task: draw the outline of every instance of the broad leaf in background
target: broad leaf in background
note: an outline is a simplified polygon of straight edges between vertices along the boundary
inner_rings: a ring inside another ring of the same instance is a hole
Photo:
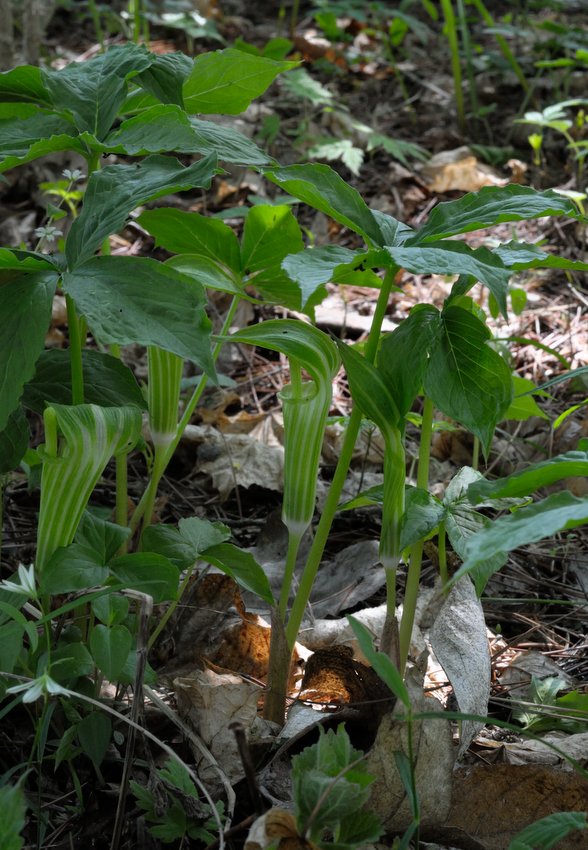
[[[507,315],[506,297],[508,289],[508,284],[513,272],[506,268],[500,258],[484,247],[472,249],[463,242],[446,241],[437,243],[433,246],[411,246],[396,248],[386,247],[396,264],[415,274],[462,275],[471,276],[488,286],[495,298],[503,315]]]
[[[108,576],[108,570],[100,553],[94,549],[80,543],[72,543],[71,545],[58,548],[48,560],[43,569],[40,580],[40,589],[43,594],[61,594],[85,590],[103,584]]]
[[[446,516],[446,508],[438,499],[426,490],[408,485],[405,492],[405,511],[402,522],[400,543],[402,550],[420,541],[425,540],[435,531]]]
[[[492,251],[501,259],[505,266],[514,270],[520,270],[536,268],[554,268],[567,270],[586,271],[588,267],[588,263],[571,260],[551,254],[546,253],[533,244],[512,242],[498,246]]]
[[[490,568],[493,560],[500,553],[506,553],[521,546],[527,545],[552,536],[558,532],[576,527],[588,522],[588,498],[577,498],[567,491],[550,495],[542,501],[520,509],[515,513],[499,518],[479,532],[467,542],[465,553],[466,557],[463,565],[453,577],[451,583],[456,582],[461,576],[476,570],[476,588],[479,593],[494,570]]]
[[[522,378],[517,375],[513,375],[513,398],[509,407],[504,416],[504,420],[510,420],[525,421],[534,416],[549,420],[549,416],[540,408],[531,393],[537,390],[536,385],[528,379]],[[541,395],[545,394],[538,391]]]
[[[467,194],[457,200],[438,204],[432,211],[426,224],[410,239],[408,244],[421,244],[446,238],[455,235],[489,227],[502,222],[525,220],[550,215],[554,216],[563,215],[573,218],[578,218],[578,212],[573,202],[551,190],[539,192],[529,187],[511,184],[503,188],[486,187],[477,192]]]
[[[360,286],[380,287],[381,279],[369,268],[357,269],[355,262],[361,259],[366,254],[335,245],[328,245],[315,248],[311,248],[287,255],[282,263],[282,267],[291,279],[295,281],[299,288],[302,296],[302,308],[305,308],[308,302],[320,287],[329,282]]]
[[[33,252],[4,248],[0,248],[0,271],[7,270],[15,270],[23,273],[37,271],[48,271],[55,270],[56,266],[51,261],[51,259],[42,254]]]
[[[483,479],[471,485],[468,491],[468,497],[472,503],[498,498],[527,496],[540,489],[568,477],[584,477],[588,475],[588,451],[571,451],[529,466],[504,478],[491,481]]]
[[[121,546],[129,537],[131,533],[130,529],[102,519],[85,510],[78,526],[74,539],[77,544],[93,549],[99,556],[103,564],[107,564],[117,553]]]
[[[219,159],[227,162],[255,166],[267,165],[272,159],[250,139],[233,128],[217,124],[211,121],[206,121],[191,117],[190,122],[195,134],[196,149],[203,153],[215,152]]]
[[[240,249],[238,240],[233,230],[221,221],[195,212],[187,212],[171,208],[164,208],[156,210],[147,210],[140,215],[137,220],[154,238],[157,246],[161,246],[171,253],[198,255],[223,264],[233,272],[239,272],[241,268]]]
[[[298,309],[301,305],[300,296],[281,265],[287,254],[302,251],[304,246],[299,225],[288,205],[256,205],[249,210],[245,222],[241,248],[241,266],[243,276],[247,278],[246,283],[262,293],[266,299]]]
[[[206,314],[203,290],[197,283],[166,265],[149,258],[103,256],[94,258],[63,278],[63,288],[73,299],[80,314],[85,317],[93,333],[103,343],[152,345],[198,363],[210,378],[217,380],[210,344],[211,323]]]
[[[105,53],[99,55],[88,61],[79,63],[73,62],[60,71],[43,71],[45,85],[54,106],[60,109],[66,108],[72,115],[79,132],[88,131],[100,140],[108,132],[125,98],[129,79],[134,75],[147,69],[156,57],[145,48],[131,43],[120,46],[113,46]]]
[[[180,152],[198,152],[200,149],[188,117],[179,106],[171,104],[167,105],[158,104],[128,119],[106,137],[102,146],[104,150],[132,155],[141,155],[169,151]]]
[[[436,332],[424,381],[424,392],[440,410],[463,425],[479,438],[485,454],[489,451],[491,440],[497,422],[503,418],[512,398],[512,383],[510,370],[501,356],[487,345],[491,335],[485,324],[468,311],[458,306],[449,306],[440,313],[440,329]]]
[[[82,357],[85,402],[105,406],[134,405],[142,409],[146,409],[146,401],[133,373],[119,358],[94,350],[82,350]],[[70,404],[72,399],[70,356],[67,350],[54,349],[44,351],[37,361],[34,377],[25,387],[22,399],[24,405],[38,413],[42,413],[48,403]]]
[[[377,367],[397,405],[401,417],[406,416],[416,398],[421,392],[425,373],[432,348],[437,335],[442,332],[439,311],[431,305],[422,304],[414,307],[407,318],[391,333],[383,337],[377,357]]]
[[[252,554],[226,542],[222,542],[209,547],[202,552],[201,558],[219,569],[232,578],[243,587],[253,593],[272,607],[275,603],[268,579],[263,570]]]
[[[65,252],[70,270],[92,256],[107,236],[120,230],[124,225],[131,211],[141,204],[165,195],[196,187],[208,188],[213,176],[218,173],[216,155],[208,156],[188,167],[184,167],[175,158],[153,155],[138,164],[109,166],[91,174],[85,194],[82,211],[74,222],[67,238]]]
[[[0,434],[0,476],[14,469],[19,463],[27,451],[30,435],[30,431],[27,419],[22,406],[18,405],[10,414],[3,430]]]
[[[446,530],[453,549],[463,561],[467,557],[466,550],[468,541],[481,530],[491,525],[491,520],[474,508],[468,498],[468,489],[471,484],[482,479],[482,474],[470,467],[462,467],[449,484],[444,495],[443,504],[446,511],[445,524]],[[477,592],[481,593],[487,581],[487,576],[497,571],[505,564],[507,557],[504,552],[498,552],[486,563],[487,570],[480,575],[476,569],[472,573]],[[503,500],[495,505],[496,509],[508,509],[521,504],[519,500]]]
[[[45,83],[44,73],[36,66],[24,65],[0,74],[0,102],[15,102],[22,101],[30,103],[43,103],[48,105],[52,102]]]
[[[148,68],[140,73],[134,78],[134,82],[165,104],[175,104],[183,108],[183,84],[193,69],[193,59],[180,52],[176,52],[155,56]]]
[[[158,553],[166,557],[181,570],[191,567],[205,550],[211,547],[227,541],[231,535],[230,529],[220,523],[213,523],[198,517],[188,517],[180,520],[177,528],[167,525],[157,525],[149,526],[143,531],[142,540],[144,550]]]
[[[383,245],[383,237],[375,217],[358,192],[347,183],[330,167],[322,164],[308,164],[266,169],[264,173],[267,178],[278,185],[291,195],[329,216],[341,224],[360,234],[369,243]]]
[[[3,850],[22,850],[24,843],[24,839],[21,834],[25,824],[26,804],[24,792],[20,784],[8,784],[0,787],[0,834],[2,838]]]
[[[209,114],[238,114],[246,109],[252,100],[262,94],[273,81],[277,75],[297,66],[298,62],[278,61],[245,53],[231,48],[203,54],[195,58],[191,73],[184,83],[183,96],[185,109],[190,113]]]
[[[116,682],[127,660],[132,644],[132,637],[127,627],[121,624],[110,627],[99,624],[93,627],[90,636],[90,650],[96,663],[109,682]]]
[[[110,572],[115,584],[121,583],[123,587],[137,590],[153,597],[153,601],[157,603],[177,598],[180,574],[178,568],[172,564],[170,560],[160,555],[149,552],[140,552],[121,556],[111,561],[109,565]]]
[[[37,360],[43,350],[45,338],[50,322],[53,296],[57,285],[57,274],[45,273],[31,273],[33,274],[12,275],[6,280],[0,280],[0,325],[2,332],[0,339],[0,433],[6,427],[10,414],[16,409],[25,384],[32,378]]]

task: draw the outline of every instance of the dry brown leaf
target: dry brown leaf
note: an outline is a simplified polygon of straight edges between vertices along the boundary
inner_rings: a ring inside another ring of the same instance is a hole
[[[441,152],[433,156],[422,168],[422,175],[426,182],[430,191],[441,193],[453,191],[475,192],[485,186],[505,186],[509,181],[503,178],[492,168],[478,161],[475,155],[466,145],[459,148]]]
[[[566,811],[586,811],[588,807],[588,781],[577,774],[568,773],[549,766],[476,765],[458,770],[454,775],[453,793],[451,810],[446,825],[462,829],[482,844],[485,850],[506,850],[513,836],[530,824],[552,813]],[[588,850],[588,833],[574,831],[553,850]]]
[[[450,722],[442,718],[412,721],[412,748],[416,760],[414,767],[416,788],[419,798],[422,826],[443,824],[450,810],[452,773],[454,764],[454,750]],[[397,719],[404,711],[404,707],[397,703],[394,712],[384,716],[380,724],[375,742],[367,757],[366,771],[376,777],[371,789],[369,806],[380,818],[385,829],[392,832],[404,831],[412,821],[412,812],[406,792],[395,763],[394,752],[402,752],[408,757],[408,729],[406,721]],[[419,674],[415,682],[410,675],[406,678],[414,712],[442,711],[441,705],[432,697],[425,697],[422,691],[422,675]]]
[[[280,850],[317,850],[316,846],[299,836],[294,817],[290,812],[277,808],[273,808],[255,821],[252,826],[245,844],[245,850],[266,850],[271,847],[276,847]]]

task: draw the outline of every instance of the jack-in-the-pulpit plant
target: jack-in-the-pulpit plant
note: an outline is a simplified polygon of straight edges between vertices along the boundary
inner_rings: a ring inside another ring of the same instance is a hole
[[[437,532],[466,562],[452,579],[442,572],[447,591],[463,574],[472,573],[478,593],[508,548],[587,520],[588,501],[564,494],[516,511],[493,525],[475,510],[475,503],[515,506],[539,486],[588,467],[585,449],[493,485],[468,472],[442,502],[427,493],[429,452],[435,409],[471,431],[487,455],[495,426],[510,409],[514,383],[508,364],[494,347],[485,319],[469,292],[479,283],[488,288],[504,316],[511,277],[533,267],[587,270],[588,264],[565,260],[518,242],[477,250],[453,237],[506,222],[549,216],[580,216],[568,198],[516,185],[487,189],[435,207],[419,231],[367,206],[360,194],[327,165],[281,166],[236,131],[198,116],[239,113],[281,73],[296,65],[230,49],[189,58],[178,53],[160,57],[137,45],[124,45],[58,72],[23,66],[0,76],[0,172],[53,152],[70,151],[85,159],[87,179],[83,196],[62,195],[74,220],[55,253],[0,247],[0,474],[4,479],[20,466],[33,484],[41,468],[36,562],[0,584],[0,695],[4,714],[21,703],[39,701],[32,761],[70,767],[71,784],[77,788],[76,760],[82,752],[99,770],[113,733],[108,713],[97,710],[103,679],[125,686],[133,682],[137,700],[145,679],[155,678],[144,658],[179,602],[199,558],[230,575],[265,601],[272,612],[270,669],[264,712],[279,724],[284,720],[290,659],[340,499],[362,420],[369,417],[382,431],[385,447],[383,489],[367,496],[382,504],[381,563],[386,572],[388,617],[381,645],[386,651],[385,671],[402,703],[411,708],[403,680],[418,593],[423,539]],[[260,564],[230,541],[230,529],[199,517],[185,517],[174,527],[151,523],[158,485],[208,381],[216,381],[218,351],[230,341],[266,347],[288,357],[289,381],[280,394],[285,419],[283,520],[290,536],[281,590],[276,600]],[[136,221],[173,255],[164,263],[150,257],[110,256],[108,239],[147,203],[178,191],[207,190],[221,169],[220,160],[258,169],[287,196],[286,203],[253,205],[246,213],[241,240],[222,220],[175,209],[142,210]],[[315,327],[312,315],[328,284],[373,286],[379,291],[372,325],[361,353]],[[353,402],[338,463],[296,588],[293,579],[302,536],[313,524],[319,459],[335,376],[344,365]],[[415,274],[452,274],[456,279],[444,306],[417,305],[392,334],[381,333],[390,294],[404,269]],[[306,248],[291,202],[304,202],[355,232],[365,244],[354,251],[336,244]],[[423,411],[417,487],[406,489],[405,419],[420,397]],[[240,300],[288,308],[308,318],[271,320],[230,333]],[[67,350],[44,350],[54,294],[66,296],[69,335]],[[147,459],[145,491],[129,517],[125,456],[137,447]],[[113,514],[106,518],[91,505],[93,491],[111,457],[115,459],[117,489]],[[119,354],[128,344],[147,348],[148,386],[141,388]],[[231,297],[221,330],[213,339],[207,290],[220,290]],[[408,570],[402,621],[396,624],[396,572],[403,559]],[[195,364],[200,376],[188,400],[181,400],[181,384],[185,361]],[[44,445],[29,448],[28,416],[43,415]],[[478,535],[464,533],[455,504],[463,511],[465,487]],[[168,608],[144,635],[148,597]],[[53,211],[41,236],[46,244],[60,218]],[[102,162],[110,154],[120,158],[113,165]],[[185,166],[172,153],[194,159]]]

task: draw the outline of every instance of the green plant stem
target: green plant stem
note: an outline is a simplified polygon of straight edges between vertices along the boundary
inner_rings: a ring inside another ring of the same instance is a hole
[[[510,48],[505,38],[500,33],[495,33],[496,40],[505,59],[516,76],[526,93],[529,89],[529,84],[520,66]],[[482,19],[487,26],[492,27],[496,26],[495,22],[491,14],[481,0],[470,0],[471,4],[476,8]]]
[[[69,336],[70,366],[71,370],[72,390],[72,404],[76,405],[84,403],[84,384],[82,358],[82,339],[80,331],[80,321],[78,317],[74,302],[69,295],[66,294],[66,302]]]
[[[316,531],[314,538],[295,597],[286,627],[286,635],[289,647],[293,648],[304,614],[322,557],[347,475],[362,419],[362,412],[355,406],[349,419],[335,472]],[[391,269],[386,272],[378,298],[370,331],[365,348],[365,356],[370,362],[374,361],[379,341],[381,329],[396,271]]]
[[[423,549],[423,541],[419,541],[411,546],[402,616],[399,629],[399,669],[401,674],[403,673],[407,662],[420,584],[420,577]],[[417,488],[428,489],[430,455],[430,449],[433,426],[433,403],[425,396],[423,409],[417,478]]]
[[[460,132],[465,133],[466,127],[465,116],[464,99],[462,87],[462,77],[455,16],[451,0],[441,0],[441,5],[445,23],[444,27],[451,56],[451,63],[455,93],[455,100],[458,123]]]
[[[441,522],[439,526],[438,535],[438,554],[440,578],[444,588],[448,581],[447,557],[446,548],[446,531],[445,522]]]
[[[480,442],[478,437],[474,435],[474,439],[472,453],[472,467],[474,470],[478,470],[479,464],[479,456]]]
[[[288,537],[288,546],[285,563],[284,575],[282,581],[278,608],[279,614],[283,622],[286,623],[286,618],[288,602],[299,549],[303,534],[290,532],[289,530]]]
[[[100,45],[102,53],[105,49],[105,44],[104,33],[101,24],[99,12],[95,0],[89,0],[88,4],[92,19],[95,32],[96,39]]]
[[[194,566],[187,570],[179,589],[177,598],[171,602],[158,622],[149,639],[147,645],[147,650],[150,651],[176,609],[181,600],[193,574]]]
[[[115,455],[116,485],[115,522],[123,528],[127,526],[128,518],[128,478],[127,455],[123,453]],[[121,555],[126,553],[128,546],[127,540],[119,549],[118,554]]]
[[[175,436],[165,450],[165,454],[158,463],[155,457],[149,484],[134,512],[129,524],[133,534],[143,520],[143,529],[151,522],[151,515],[145,510],[149,500],[153,504],[159,483],[177,447],[207,384],[207,375],[202,375],[186,407],[178,425]],[[232,300],[224,320],[220,335],[222,337],[227,335],[231,326],[233,318],[239,303],[239,299],[236,295]],[[213,359],[216,363],[224,341],[220,339],[215,345],[212,353]],[[155,479],[156,474],[160,476]]]

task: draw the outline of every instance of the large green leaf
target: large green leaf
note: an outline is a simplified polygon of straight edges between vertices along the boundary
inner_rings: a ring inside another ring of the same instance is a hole
[[[82,350],[82,359],[85,402],[107,407],[133,404],[146,410],[146,403],[142,392],[131,370],[116,357],[94,350]],[[25,406],[41,414],[47,403],[71,404],[72,397],[70,354],[68,350],[55,350],[43,351],[37,362],[34,377],[25,387],[22,399]]]
[[[27,148],[16,154],[12,154],[0,155],[0,172],[4,172],[16,166],[56,152],[65,151],[73,151],[83,156],[87,153],[86,149],[80,138],[65,134],[51,136],[49,139],[43,139],[32,144]]]
[[[282,266],[290,278],[296,282],[300,289],[302,297],[302,307],[306,306],[309,301],[320,287],[329,282],[333,282],[359,286],[378,286],[382,283],[380,279],[370,268],[358,269],[353,265],[356,260],[360,260],[365,254],[335,245],[329,245],[316,248],[312,248],[285,256]]]
[[[107,564],[117,553],[121,546],[130,536],[131,530],[98,517],[88,511],[84,511],[75,535],[75,543],[91,549],[97,553],[102,564]]]
[[[420,488],[408,486],[405,493],[405,511],[402,521],[400,544],[403,550],[417,542],[425,540],[439,525],[445,519],[446,511],[444,505],[436,498],[426,490]]]
[[[288,253],[295,253],[304,247],[300,228],[289,206],[281,205],[256,205],[249,210],[245,223],[241,251],[243,273],[249,275],[253,281],[254,276],[266,272],[276,273],[280,271],[282,261]]]
[[[202,54],[195,59],[191,74],[184,83],[183,94],[185,108],[189,113],[212,114],[238,114],[246,109],[252,100],[262,94],[273,81],[277,75],[297,66],[296,62],[278,61],[245,53],[235,49],[228,49]]]
[[[144,211],[138,218],[138,222],[155,238],[155,244],[173,253],[181,254],[200,255],[221,263],[234,272],[239,272],[241,268],[240,247],[236,236],[232,229],[223,222],[195,212],[187,212],[171,208]]]
[[[70,270],[92,256],[106,237],[122,228],[132,210],[146,202],[168,194],[196,187],[208,188],[212,178],[217,172],[216,156],[212,155],[203,159],[188,167],[183,167],[175,158],[153,155],[135,165],[113,165],[93,173],[88,182],[82,212],[74,222],[66,242],[65,252]]]
[[[472,503],[498,498],[527,496],[542,488],[568,477],[588,477],[588,452],[582,451],[570,451],[547,460],[534,464],[507,477],[492,481],[482,479],[471,485],[468,491],[468,497]]]
[[[158,104],[125,121],[104,139],[105,150],[132,155],[140,155],[170,151],[196,152],[200,150],[194,131],[187,116],[179,106]]]
[[[131,588],[153,596],[154,602],[161,602],[177,598],[179,582],[179,569],[163,556],[149,552],[141,552],[125,555],[115,559],[109,564],[111,573],[116,583],[120,583],[126,588]]]
[[[25,818],[27,805],[23,789],[20,784],[5,784],[0,789],[0,835],[2,836],[3,850],[22,850],[24,843],[24,839],[21,833],[25,825]]]
[[[506,268],[500,258],[484,247],[472,249],[463,242],[445,241],[430,247],[413,247],[387,248],[395,263],[416,274],[463,275],[471,276],[487,285],[494,296],[503,315],[507,314],[506,296],[512,271]]]
[[[588,271],[588,263],[569,259],[544,252],[533,244],[512,241],[498,246],[492,251],[501,259],[505,266],[514,270],[520,270],[536,268],[554,268],[575,271]]]
[[[40,584],[42,593],[54,595],[87,590],[104,582],[108,575],[108,570],[100,554],[94,549],[79,543],[74,543],[70,545],[58,548],[48,560],[43,569]]]
[[[52,302],[57,282],[57,274],[34,273],[26,275],[19,275],[0,283],[0,326],[2,330],[0,345],[0,431],[4,430],[10,415],[17,406],[25,385],[33,376],[36,362],[44,346],[45,337],[50,323]]]
[[[437,408],[463,425],[480,439],[484,452],[488,452],[496,423],[502,419],[512,399],[512,383],[510,370],[503,358],[487,344],[491,334],[483,322],[468,311],[458,306],[449,306],[440,314],[440,328],[433,341],[424,380],[424,389]]]
[[[42,71],[36,66],[24,65],[0,74],[0,101],[7,102],[23,101],[33,103],[50,103],[50,97],[46,87]]]
[[[70,112],[79,131],[88,131],[101,140],[111,127],[127,92],[128,81],[130,77],[147,69],[155,58],[145,48],[131,43],[125,45],[112,47],[106,52],[86,62],[72,62],[60,71],[43,71],[44,82],[54,107]]]
[[[251,553],[247,552],[232,544],[224,542],[209,547],[201,554],[201,558],[219,569],[231,577],[244,588],[254,593],[262,600],[273,606],[275,602],[268,579],[263,570]]]
[[[177,528],[167,525],[157,525],[146,527],[141,538],[144,551],[152,551],[166,557],[180,569],[186,569],[192,566],[204,551],[210,547],[227,541],[231,535],[230,530],[225,526],[219,523],[213,523],[198,517],[188,517],[180,520]]]
[[[293,196],[324,213],[340,223],[363,236],[366,241],[379,245],[383,245],[383,237],[376,219],[357,191],[347,183],[329,166],[320,164],[306,164],[275,168],[270,168],[264,171],[266,177]]]
[[[193,60],[181,52],[175,52],[156,56],[149,67],[134,78],[134,82],[139,84],[143,88],[163,103],[175,104],[183,108],[183,98],[182,91],[184,82],[191,72],[193,65]]]
[[[94,660],[108,681],[115,683],[127,660],[132,644],[132,637],[128,629],[122,624],[110,627],[99,624],[93,627],[90,636],[90,647]]]
[[[446,238],[450,236],[492,226],[503,222],[524,220],[551,215],[565,215],[577,218],[579,214],[572,201],[551,190],[540,192],[528,187],[510,183],[507,187],[484,187],[479,192],[467,194],[460,199],[439,204],[433,209],[426,224],[409,240],[409,244],[420,244]]]
[[[465,550],[466,560],[451,581],[457,581],[462,575],[476,570],[480,577],[477,583],[479,593],[483,578],[485,582],[495,570],[491,569],[492,561],[499,553],[506,553],[521,546],[527,545],[552,536],[560,531],[573,528],[588,522],[588,498],[578,498],[567,492],[560,492],[549,496],[541,501],[498,519],[480,531],[468,541]]]
[[[16,270],[20,272],[43,271],[55,270],[55,267],[50,258],[42,254],[38,253],[5,248],[0,248],[0,270]]]
[[[77,136],[76,130],[72,123],[63,117],[49,110],[36,109],[33,113],[25,117],[17,115],[13,117],[2,117],[0,121],[0,152],[4,155],[23,155],[32,144],[43,139],[48,139],[52,136],[62,134]]]
[[[421,391],[428,360],[436,337],[440,331],[440,315],[438,310],[431,305],[421,304],[413,308],[407,318],[391,333],[384,336],[377,356],[377,367],[384,380],[398,408],[401,417],[406,416],[417,396]]]
[[[179,254],[166,261],[166,265],[180,273],[194,280],[201,286],[229,293],[251,301],[256,301],[255,297],[247,295],[244,291],[240,273],[233,272],[220,262],[198,254]]]
[[[255,166],[265,165],[271,161],[270,157],[251,140],[233,128],[217,124],[211,121],[203,120],[192,117],[190,122],[195,132],[197,150],[203,153],[215,152],[218,158],[226,162]]]
[[[210,344],[211,323],[206,314],[203,290],[198,284],[162,263],[146,258],[102,256],[94,258],[63,278],[63,288],[73,298],[80,313],[85,317],[92,331],[102,343],[153,345],[198,363],[211,378],[217,379]]]
[[[0,476],[14,469],[19,463],[27,450],[30,434],[28,422],[22,407],[18,405],[10,414],[4,428],[0,433]]]

